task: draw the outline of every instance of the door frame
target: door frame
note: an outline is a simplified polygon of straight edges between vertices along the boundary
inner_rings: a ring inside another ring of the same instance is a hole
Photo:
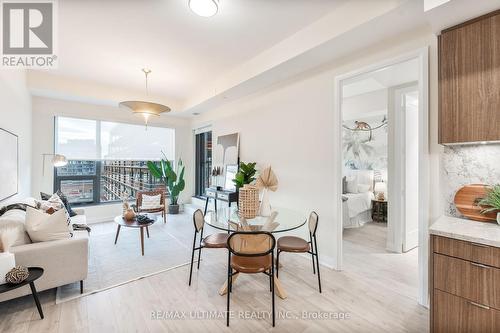
[[[429,145],[428,141],[429,125],[429,73],[429,47],[427,46],[385,61],[379,62],[351,72],[335,77],[334,126],[336,130],[337,142],[334,146],[333,156],[337,161],[335,168],[335,175],[337,182],[335,207],[338,224],[335,229],[336,249],[337,254],[335,269],[342,270],[343,260],[342,185],[342,180],[343,158],[337,158],[343,156],[342,139],[342,86],[344,81],[353,77],[358,76],[389,66],[410,60],[418,59],[419,67],[418,89],[419,93],[419,124],[423,124],[419,128],[419,223],[418,260],[418,303],[428,307],[428,256],[429,246],[428,241],[429,211],[429,202],[428,195],[430,186],[429,177]]]
[[[386,249],[391,252],[400,253],[404,253],[404,242],[406,230],[406,223],[395,223],[395,221],[404,221],[406,214],[406,188],[405,184],[406,168],[406,160],[407,152],[403,147],[406,141],[406,114],[401,113],[400,106],[396,106],[396,100],[397,92],[402,92],[410,90],[414,91],[414,86],[418,92],[418,80],[400,85],[388,88],[388,118],[389,124],[388,129],[388,173],[392,176],[387,180],[388,188],[388,196],[391,203],[388,208],[387,239]],[[397,190],[402,188],[403,194]]]

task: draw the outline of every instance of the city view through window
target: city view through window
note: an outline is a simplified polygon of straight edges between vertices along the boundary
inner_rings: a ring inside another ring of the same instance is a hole
[[[138,191],[166,190],[162,182],[151,176],[146,164],[148,160],[158,160],[166,156],[169,160],[174,161],[174,147],[175,133],[173,129],[148,126],[147,132],[143,126],[73,118],[56,117],[56,152],[65,155],[68,159],[68,165],[54,169],[54,191],[60,190],[67,196],[70,203],[86,205],[120,201],[124,193],[133,199]]]

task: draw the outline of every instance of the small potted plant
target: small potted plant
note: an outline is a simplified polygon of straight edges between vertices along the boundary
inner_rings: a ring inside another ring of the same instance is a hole
[[[176,170],[179,172],[179,175],[175,172],[170,161],[166,159],[164,154],[165,159],[163,159],[159,162],[148,161],[147,165],[153,177],[159,179],[165,183],[166,188],[168,188],[170,200],[170,203],[168,207],[168,214],[179,214],[179,207],[178,200],[180,193],[185,189],[184,171],[185,169],[181,159],[178,161]]]
[[[500,226],[500,184],[496,184],[487,190],[486,197],[480,200],[479,205],[484,208],[480,213],[485,214],[491,212],[497,212],[497,222]]]
[[[237,190],[247,184],[251,184],[252,183],[256,180],[255,176],[257,172],[255,168],[256,164],[255,162],[248,163],[240,162],[239,169],[234,178],[233,181]]]

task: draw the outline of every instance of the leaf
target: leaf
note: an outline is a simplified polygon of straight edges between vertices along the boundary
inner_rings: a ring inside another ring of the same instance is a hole
[[[162,179],[163,177],[163,175],[160,169],[157,164],[151,161],[147,161],[147,166],[151,173],[153,177],[157,178],[158,179]]]

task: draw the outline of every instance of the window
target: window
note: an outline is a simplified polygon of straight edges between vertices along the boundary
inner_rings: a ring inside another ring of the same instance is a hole
[[[212,165],[212,131],[205,132],[196,134],[195,135],[196,146],[195,150],[196,168],[195,172],[196,176],[195,179],[196,187],[195,185],[196,191],[195,192],[196,196],[205,196],[205,189],[210,186],[210,180]]]
[[[65,155],[68,159],[68,163],[65,167],[55,168],[54,191],[59,189],[67,196],[69,201],[74,204],[95,204],[118,201],[125,191],[130,196],[134,197],[138,191],[165,190],[164,185],[150,174],[146,164],[148,160],[157,160],[164,158],[162,152],[170,161],[174,160],[175,152],[175,130],[167,128],[154,127],[148,126],[147,131],[143,125],[137,125],[82,119],[62,117],[57,117],[55,129],[55,147],[56,153]]]

